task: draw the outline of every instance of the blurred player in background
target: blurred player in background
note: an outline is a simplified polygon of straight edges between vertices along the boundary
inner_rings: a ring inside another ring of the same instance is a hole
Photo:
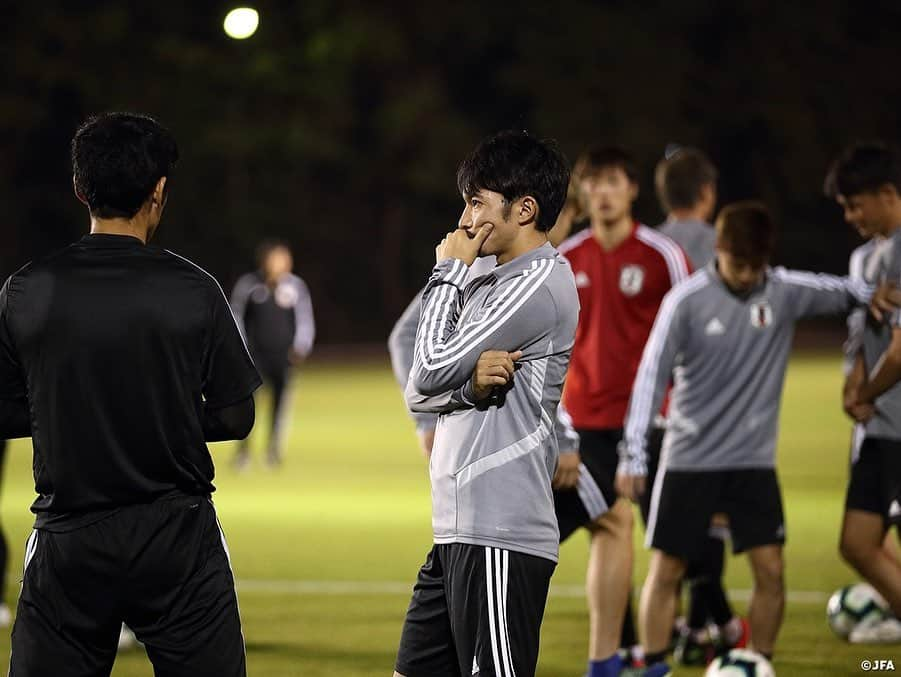
[[[394,326],[389,336],[388,347],[392,368],[396,379],[402,390],[406,387],[411,366],[413,362],[415,338],[420,316],[423,289],[412,300]],[[575,222],[581,220],[581,213],[575,189],[570,185],[566,201],[554,226],[548,234],[548,239],[552,246],[556,247],[569,236]],[[421,451],[426,458],[430,457],[438,414],[412,411],[410,413],[414,421]],[[497,264],[494,256],[478,257],[469,269],[466,284],[475,279],[489,273]],[[561,440],[561,449],[570,447]]]
[[[10,676],[109,675],[123,621],[145,646],[157,675],[246,675],[244,643],[228,552],[211,499],[214,467],[206,442],[246,437],[254,421],[253,391],[261,384],[220,286],[208,273],[174,253],[148,245],[162,217],[179,151],[170,132],[147,116],[113,112],[91,118],[79,128],[71,144],[75,195],[90,209],[91,233],[62,251],[33,262],[13,274],[0,289],[0,438],[33,437],[36,527],[27,542],[23,581],[11,642]]]
[[[287,395],[292,367],[304,361],[311,352],[315,336],[315,324],[310,293],[304,281],[293,273],[293,257],[287,245],[280,241],[271,240],[262,242],[257,251],[258,270],[240,277],[233,290],[230,301],[232,309],[246,339],[248,347],[265,384],[271,388],[272,406],[271,425],[267,449],[267,462],[272,468],[282,463],[282,447],[286,426],[285,418],[290,408]],[[246,468],[249,463],[249,439],[239,443],[234,462],[238,469]]]
[[[405,619],[394,676],[480,675],[484,677],[532,677],[536,672],[541,624],[551,576],[557,561],[559,540],[551,484],[559,453],[553,419],[559,401],[577,323],[578,303],[571,269],[546,238],[564,204],[570,169],[556,144],[512,130],[487,138],[463,161],[458,172],[458,186],[466,204],[458,226],[436,247],[436,264],[423,296],[414,360],[406,390],[407,405],[413,410],[440,413],[430,463],[434,545],[420,571]],[[496,255],[498,266],[464,287],[468,269],[479,255]]]
[[[677,618],[676,625],[679,634],[675,650],[675,661],[688,665],[703,665],[710,662],[718,651],[743,646],[747,639],[747,624],[734,614],[722,583],[725,560],[725,540],[728,536],[728,525],[723,516],[714,516],[704,556],[688,564],[686,575],[690,598],[688,618]],[[669,148],[665,158],[659,162],[655,171],[655,183],[658,199],[668,218],[658,229],[678,243],[689,257],[693,269],[703,268],[714,258],[715,230],[711,223],[717,199],[717,170],[704,152],[690,147]],[[647,486],[653,486],[660,455],[660,436],[656,436],[648,449],[648,473]],[[639,504],[646,526],[649,512],[651,494],[647,490],[640,498]]]
[[[886,542],[887,531],[901,522],[901,353],[901,319],[897,310],[882,320],[859,314],[850,323],[849,345],[852,360],[845,386],[844,407],[864,428],[856,430],[860,443],[854,458],[847,494],[840,546],[842,557],[885,597],[896,616],[901,616],[901,566],[896,549]],[[863,235],[873,235],[874,239],[857,250],[851,260],[852,274],[874,284],[888,282],[901,286],[901,159],[895,151],[879,144],[865,144],[849,148],[834,164],[826,180],[826,191],[842,206],[845,219]],[[852,630],[848,640],[855,643],[901,643],[901,621],[890,617],[883,619],[870,619]]]
[[[669,148],[666,157],[658,163],[655,172],[655,185],[658,199],[667,216],[666,221],[659,226],[658,231],[668,236],[682,247],[694,269],[700,269],[714,258],[715,232],[711,223],[717,200],[717,184],[718,172],[708,157],[700,150],[689,147]]]
[[[625,647],[638,644],[627,603],[630,596],[633,556],[632,537],[633,523],[632,508],[628,500],[618,500],[614,480],[626,408],[642,350],[664,295],[689,275],[689,263],[678,245],[667,237],[635,221],[630,210],[638,194],[638,172],[632,157],[621,148],[589,148],[577,161],[572,175],[591,225],[589,229],[568,239],[559,248],[572,265],[582,307],[563,402],[579,435],[579,452],[561,454],[555,501],[562,540],[583,526],[592,534],[586,583],[590,620],[588,677],[618,676],[623,662],[618,653],[621,642]]]
[[[771,659],[784,611],[783,547],[785,532],[781,494],[774,464],[781,392],[795,324],[802,317],[846,313],[859,304],[868,304],[872,289],[848,279],[768,267],[775,243],[775,227],[764,205],[748,201],[724,207],[717,220],[716,259],[666,296],[643,354],[629,406],[623,457],[617,473],[617,486],[623,495],[635,497],[645,490],[648,439],[671,380],[673,385],[661,464],[654,484],[646,543],[653,551],[641,598],[640,625],[649,677],[670,674],[664,660],[670,639],[676,592],[689,562],[704,555],[712,516],[719,511],[728,515],[734,552],[748,552],[754,583],[749,613],[753,648]]]

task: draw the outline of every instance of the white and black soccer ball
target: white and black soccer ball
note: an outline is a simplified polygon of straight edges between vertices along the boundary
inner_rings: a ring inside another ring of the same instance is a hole
[[[842,588],[834,592],[827,602],[827,621],[833,632],[842,639],[847,639],[854,627],[863,621],[873,618],[881,619],[886,617],[889,607],[884,598],[870,585],[866,583],[856,583]]]
[[[712,661],[705,672],[705,677],[775,677],[775,672],[770,662],[762,655],[748,649],[733,649],[726,654],[719,656]]]

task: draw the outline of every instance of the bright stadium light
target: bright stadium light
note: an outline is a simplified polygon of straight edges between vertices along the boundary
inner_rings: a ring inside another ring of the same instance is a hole
[[[254,34],[259,24],[259,14],[255,9],[247,7],[240,7],[232,10],[226,15],[223,25],[225,33],[230,37],[234,39],[244,39],[248,38]]]

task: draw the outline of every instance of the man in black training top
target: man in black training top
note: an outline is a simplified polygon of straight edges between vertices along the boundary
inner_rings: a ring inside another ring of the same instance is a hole
[[[27,542],[23,585],[12,635],[10,676],[109,675],[113,664],[121,622],[126,622],[146,648],[156,675],[245,676],[244,646],[228,552],[210,498],[214,468],[205,442],[246,437],[254,423],[253,392],[261,383],[219,285],[207,272],[174,253],[146,245],[160,222],[178,152],[173,136],[150,117],[115,112],[88,119],[71,142],[75,193],[90,210],[91,233],[58,253],[29,264],[10,277],[0,291],[0,438],[33,437],[36,528]]]

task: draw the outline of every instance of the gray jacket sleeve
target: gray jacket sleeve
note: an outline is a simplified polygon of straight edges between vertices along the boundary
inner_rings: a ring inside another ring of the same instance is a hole
[[[847,317],[848,336],[843,346],[843,363],[845,376],[853,369],[856,358],[863,346],[863,336],[866,322],[867,310],[861,306],[852,310]],[[862,248],[858,248],[853,252],[849,261],[849,279],[864,281],[864,256]]]
[[[461,260],[451,259],[437,264],[425,291],[417,334],[415,356],[410,378],[413,391],[421,395],[432,396],[464,388],[469,382],[479,357],[485,350],[523,351],[523,359],[543,357],[541,345],[555,327],[557,320],[556,307],[544,284],[556,265],[555,259],[540,260],[534,269],[496,285],[483,306],[461,325],[459,320],[463,284],[469,268]]]
[[[887,274],[887,280],[896,287],[901,288],[901,240],[894,237],[892,241],[894,246],[891,262],[888,267]],[[894,310],[889,316],[888,319],[889,324],[895,328],[901,328],[901,308]]]
[[[247,340],[245,324],[245,316],[250,294],[252,289],[255,284],[255,276],[251,274],[247,274],[240,277],[233,288],[229,303],[236,322],[243,338]]]
[[[579,451],[580,443],[580,438],[573,425],[572,420],[568,412],[565,408],[562,402],[560,402],[557,409],[555,420],[555,431],[558,442],[559,453],[574,453]]]
[[[632,391],[626,418],[624,437],[619,450],[620,459],[617,472],[633,476],[647,476],[647,439],[656,415],[660,411],[677,359],[686,339],[684,303],[682,295],[670,291],[664,298],[644,350]]]
[[[295,333],[293,343],[293,348],[296,353],[305,358],[310,354],[312,350],[316,332],[313,308],[309,289],[304,281],[300,277],[293,277],[298,294],[298,298],[294,305],[295,321]]]
[[[840,315],[850,312],[855,306],[868,304],[875,288],[863,280],[824,274],[775,268],[773,272],[774,277],[785,284],[790,296],[790,307],[794,317],[801,318],[822,315]]]
[[[469,380],[460,388],[430,396],[424,395],[417,391],[412,378],[410,378],[404,391],[405,399],[417,425],[417,430],[433,429],[437,423],[438,414],[475,406],[474,403]],[[430,420],[435,421],[432,426],[427,425]]]
[[[844,374],[847,375],[853,370],[854,363],[863,346],[863,337],[866,321],[867,311],[863,308],[856,308],[850,312],[847,318],[848,337],[843,345],[843,366]]]
[[[419,321],[422,302],[423,289],[412,300],[394,326],[389,336],[388,347],[391,364],[395,378],[403,390],[405,390],[413,362],[416,334]],[[431,412],[418,412],[410,411],[411,415],[415,422],[417,430],[422,431],[434,429],[437,424],[437,413]],[[427,403],[422,402],[422,407]]]

